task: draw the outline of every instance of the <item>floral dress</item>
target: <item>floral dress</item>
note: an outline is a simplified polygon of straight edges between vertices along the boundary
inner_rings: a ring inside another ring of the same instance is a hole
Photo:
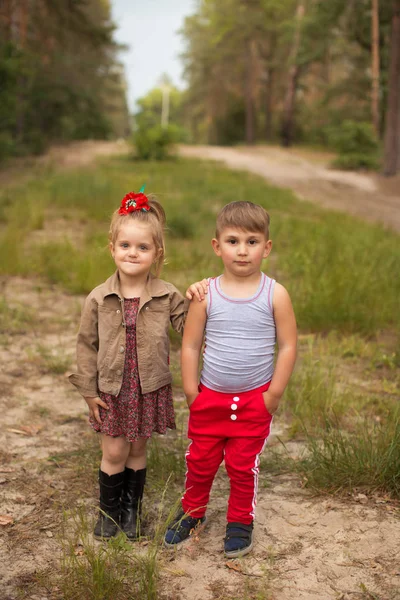
[[[172,391],[171,385],[167,385],[155,391],[142,395],[140,387],[136,346],[136,322],[140,298],[124,299],[124,309],[126,328],[126,352],[123,379],[119,396],[114,396],[100,392],[99,396],[109,406],[108,410],[99,406],[101,425],[94,418],[90,418],[90,424],[94,430],[115,437],[123,436],[130,442],[136,441],[140,438],[150,438],[153,432],[165,434],[167,428],[176,429],[174,414]]]

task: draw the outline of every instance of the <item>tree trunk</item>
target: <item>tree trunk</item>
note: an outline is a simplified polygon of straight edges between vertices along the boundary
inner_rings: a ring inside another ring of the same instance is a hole
[[[379,65],[379,9],[378,0],[372,0],[372,9],[371,13],[372,17],[371,21],[372,39],[372,63],[371,67],[372,73],[371,107],[372,115],[372,120],[375,131],[378,137],[380,136],[379,100],[379,78],[380,80]]]
[[[399,158],[400,112],[400,0],[395,0],[393,4],[393,10],[391,34],[388,100],[386,118],[384,149],[384,164],[383,173],[387,176],[393,176],[399,167],[400,157]]]
[[[273,68],[269,68],[268,73],[266,85],[265,112],[265,141],[271,141],[272,137],[272,117],[273,97],[273,93],[274,77],[275,73]]]
[[[255,118],[255,112],[253,92],[254,88],[253,73],[253,51],[250,40],[247,45],[247,59],[246,63],[245,86],[245,129],[246,143],[250,145],[254,144],[255,140],[255,128],[254,124]]]
[[[305,10],[304,4],[304,0],[299,0],[296,13],[296,29],[290,59],[291,66],[289,71],[289,75],[284,104],[283,116],[281,130],[282,145],[286,147],[290,146],[293,140],[294,120],[295,98],[297,89],[297,85],[300,72],[300,67],[296,63],[300,45],[301,25]]]

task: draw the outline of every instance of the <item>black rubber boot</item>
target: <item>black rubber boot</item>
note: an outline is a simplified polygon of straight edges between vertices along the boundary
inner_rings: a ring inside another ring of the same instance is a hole
[[[121,529],[129,539],[137,539],[140,534],[140,522],[143,494],[146,477],[146,468],[135,471],[135,470],[125,467],[124,482],[121,498]]]
[[[121,505],[120,501],[124,482],[124,472],[119,473],[112,475],[108,475],[99,469],[100,501],[100,510],[99,517],[94,529],[94,536],[98,539],[108,539],[115,536],[119,532]]]

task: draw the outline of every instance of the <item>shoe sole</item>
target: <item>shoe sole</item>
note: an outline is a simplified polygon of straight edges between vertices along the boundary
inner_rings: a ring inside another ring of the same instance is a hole
[[[225,551],[224,554],[226,558],[239,558],[244,556],[250,552],[252,550],[253,546],[253,541],[251,541],[250,545],[244,548],[239,550],[229,551]]]
[[[207,522],[207,517],[205,517],[205,519],[202,523],[198,525],[192,530],[193,532],[184,540],[175,544],[171,544],[167,542],[164,539],[164,547],[169,550],[172,550],[178,547],[182,547],[182,545],[189,541],[192,537],[193,533],[197,533],[204,529],[205,526]]]

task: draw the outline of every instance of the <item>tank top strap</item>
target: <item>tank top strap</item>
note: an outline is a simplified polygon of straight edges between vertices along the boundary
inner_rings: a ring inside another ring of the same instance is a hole
[[[216,277],[208,277],[207,280],[209,284],[207,298],[207,315],[210,313],[212,305],[214,293],[216,292]]]

